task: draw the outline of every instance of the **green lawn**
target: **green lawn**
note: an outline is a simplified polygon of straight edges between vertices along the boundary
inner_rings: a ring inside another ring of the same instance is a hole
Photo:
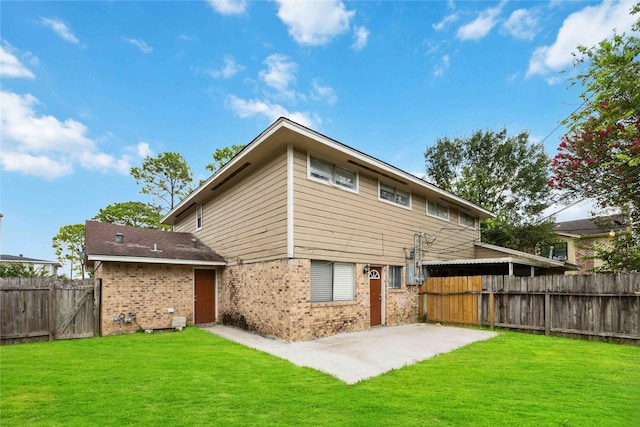
[[[350,386],[332,377],[244,347],[194,328],[188,328],[180,333],[140,334],[11,346],[0,348],[1,413],[0,423],[3,427],[33,425],[162,425],[167,426],[221,425],[308,425],[397,426],[420,425],[507,425],[638,426],[640,422],[640,348],[628,346],[505,332],[498,337]]]

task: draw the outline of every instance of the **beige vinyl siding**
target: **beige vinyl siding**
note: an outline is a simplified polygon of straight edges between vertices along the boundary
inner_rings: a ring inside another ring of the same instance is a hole
[[[214,196],[203,204],[203,228],[195,232],[195,207],[175,226],[175,230],[192,232],[208,246],[224,256],[231,265],[241,261],[245,263],[283,258],[287,252],[287,196],[286,151],[281,151],[261,164],[254,166],[235,181],[214,192]]]
[[[478,232],[458,225],[457,209],[450,208],[450,221],[446,222],[426,215],[426,197],[412,193],[411,210],[378,200],[378,178],[372,175],[359,173],[359,194],[324,185],[307,178],[307,156],[305,152],[295,151],[294,164],[295,185],[294,190],[294,246],[295,256],[300,258],[323,259],[348,262],[366,262],[384,265],[403,265],[412,261],[406,257],[413,246],[414,232],[426,232],[431,239],[437,238],[433,245],[425,247],[424,260],[442,260],[474,257],[473,241],[478,239]],[[406,191],[393,180],[387,183]],[[337,165],[348,169],[350,165]]]

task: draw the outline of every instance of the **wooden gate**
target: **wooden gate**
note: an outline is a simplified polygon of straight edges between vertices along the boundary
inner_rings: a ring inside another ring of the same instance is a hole
[[[0,335],[1,344],[12,344],[16,343],[90,337],[99,334],[100,310],[100,280],[88,279],[69,282],[53,278],[1,278],[0,283],[0,308],[1,312]]]
[[[420,315],[430,321],[474,325],[478,325],[478,296],[482,291],[482,276],[464,276],[462,277],[436,277],[427,279],[420,289]]]

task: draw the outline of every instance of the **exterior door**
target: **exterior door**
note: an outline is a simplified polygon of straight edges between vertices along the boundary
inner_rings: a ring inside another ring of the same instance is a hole
[[[382,305],[382,292],[381,267],[371,267],[369,272],[370,290],[370,326],[376,326],[381,325],[382,321],[381,309]]]
[[[194,270],[194,324],[215,322],[216,318],[215,317],[215,278],[216,270]]]

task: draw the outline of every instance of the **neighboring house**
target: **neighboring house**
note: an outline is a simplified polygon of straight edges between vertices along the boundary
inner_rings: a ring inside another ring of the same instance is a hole
[[[147,322],[148,328],[169,327],[168,307],[175,309],[173,299],[184,298],[177,314],[186,316],[189,324],[213,320],[288,340],[310,339],[343,332],[364,330],[377,325],[393,325],[416,322],[418,314],[418,289],[427,275],[478,274],[511,274],[524,275],[562,273],[571,267],[560,261],[530,255],[480,242],[479,220],[495,217],[492,213],[410,174],[284,118],[280,118],[162,219],[178,233],[156,232],[169,235],[180,234],[225,258],[192,265],[187,254],[162,267],[157,256],[150,260],[149,240],[144,251],[130,259],[98,258],[92,246],[94,223],[87,222],[87,258],[98,265],[95,276],[103,279],[103,302],[107,294],[120,305],[103,306],[103,329],[119,312],[136,311],[130,298],[142,298],[141,294],[131,294],[130,285],[143,281],[154,294],[149,301],[162,295],[167,302],[156,302],[157,323]],[[196,312],[207,286],[212,294],[206,316]],[[211,268],[209,285],[198,285],[200,272]],[[108,269],[122,269],[122,280],[106,275]],[[173,279],[163,272],[168,266],[179,271]],[[121,231],[127,242],[136,245],[136,239],[127,237],[132,231]],[[102,240],[111,242],[114,238],[112,229]],[[183,286],[178,289],[170,280],[183,280]]]
[[[61,264],[56,261],[49,261],[25,257],[21,253],[17,256],[13,255],[2,254],[0,257],[0,263],[7,264],[15,263],[18,264],[22,264],[28,266],[32,266],[35,272],[42,273],[47,276],[57,276],[57,271]]]
[[[553,228],[562,243],[553,247],[552,258],[565,261],[576,264],[580,267],[580,273],[586,273],[603,265],[602,261],[593,258],[594,254],[594,247],[599,246],[606,247],[610,245],[616,234],[624,229],[624,218],[619,215],[614,215],[610,216],[590,218],[556,223]]]

